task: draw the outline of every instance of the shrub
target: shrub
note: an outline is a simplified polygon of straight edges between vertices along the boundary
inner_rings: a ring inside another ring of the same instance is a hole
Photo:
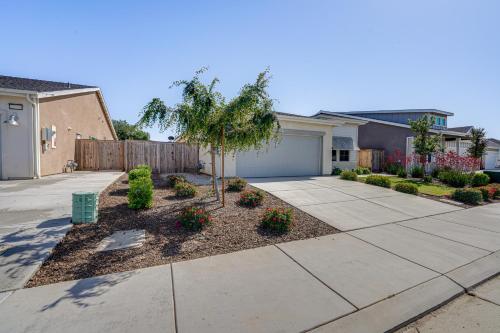
[[[385,167],[386,172],[390,174],[396,175],[400,169],[405,168],[400,164],[402,163],[387,163]]]
[[[488,185],[490,181],[490,177],[486,174],[482,173],[475,173],[472,177],[471,182],[472,186],[476,187],[479,186],[483,186]]]
[[[389,177],[377,175],[371,175],[366,178],[366,184],[367,184],[384,187],[389,188],[391,187],[391,185]]]
[[[184,198],[193,197],[197,194],[197,190],[195,186],[187,182],[177,182],[175,186],[174,185],[175,194],[177,197]]]
[[[149,171],[151,174],[152,170],[150,166],[145,164],[140,164],[142,165],[138,165],[134,168],[137,169],[145,169]]]
[[[423,182],[426,183],[432,183],[433,178],[431,178],[433,177],[429,175],[425,175],[423,178]]]
[[[251,207],[255,207],[262,204],[262,202],[264,198],[264,192],[260,190],[249,190],[241,193],[239,203],[244,206]]]
[[[397,173],[397,176],[401,178],[407,178],[407,173],[405,169],[404,168],[400,168]]]
[[[142,177],[129,181],[128,202],[128,207],[134,209],[152,208],[153,199],[153,183],[151,179],[152,178]]]
[[[405,193],[412,194],[416,195],[418,193],[418,189],[417,185],[410,183],[400,182],[395,185],[394,189],[397,191]]]
[[[483,201],[489,201],[490,199],[490,193],[488,188],[482,187],[480,188],[478,188],[480,192],[481,191]]]
[[[200,208],[194,207],[188,207],[183,209],[176,224],[181,225],[188,230],[197,231],[202,229],[206,226],[211,224],[212,219],[209,213],[204,209]]]
[[[264,229],[268,229],[273,231],[282,233],[283,232],[287,232],[290,230],[293,216],[292,209],[274,208],[268,208],[265,213],[261,221],[261,225]]]
[[[141,178],[151,178],[151,171],[150,169],[142,168],[137,168],[130,170],[128,174],[129,181],[132,181]]]
[[[247,185],[247,181],[244,179],[237,177],[236,178],[230,179],[228,182],[227,190],[230,191],[239,192],[243,190],[246,186]]]
[[[472,205],[476,205],[480,203],[482,201],[483,197],[481,191],[477,189],[473,189],[467,188],[469,189],[459,189],[455,190],[452,194],[452,198],[455,200],[468,204]]]
[[[410,170],[410,173],[413,178],[422,178],[424,175],[424,169],[422,166],[416,165],[414,166],[412,166]]]
[[[363,167],[358,167],[353,170],[357,175],[366,175],[371,174],[371,170],[369,168]]]
[[[345,180],[356,181],[357,179],[357,173],[353,171],[352,171],[345,170],[341,172],[340,177],[341,179]]]
[[[176,184],[180,182],[186,182],[186,177],[182,175],[169,175],[167,178],[168,186],[173,187],[175,187]]]
[[[342,170],[339,168],[338,167],[334,167],[332,170],[331,175],[337,176],[341,174]]]
[[[444,171],[440,172],[438,176],[439,180],[453,187],[463,187],[469,184],[471,180],[471,175],[463,172],[451,170],[452,171]]]
[[[496,184],[491,184],[491,185],[480,187],[479,189],[482,193],[484,202],[485,201],[500,198],[500,185]]]

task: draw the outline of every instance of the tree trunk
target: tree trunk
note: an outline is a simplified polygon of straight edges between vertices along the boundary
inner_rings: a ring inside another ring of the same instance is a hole
[[[224,128],[222,128],[221,131],[221,175],[222,195],[222,206],[225,207],[225,191],[224,172]]]
[[[215,150],[213,144],[210,145],[211,162],[211,166],[212,184],[212,189],[215,194],[216,191],[216,182],[215,180],[216,176],[215,157]]]

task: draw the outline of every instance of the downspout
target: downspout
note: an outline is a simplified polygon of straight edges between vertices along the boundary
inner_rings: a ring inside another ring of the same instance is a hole
[[[40,153],[40,118],[38,98],[36,94],[33,100],[30,94],[26,94],[26,100],[32,104],[32,108],[33,140],[33,164],[34,178],[41,178]]]

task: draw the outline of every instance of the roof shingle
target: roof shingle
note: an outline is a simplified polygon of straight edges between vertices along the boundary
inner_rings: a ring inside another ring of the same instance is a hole
[[[0,88],[30,91],[43,92],[47,92],[76,89],[95,88],[98,88],[94,86],[91,86],[69,83],[40,80],[24,78],[7,76],[0,75]]]

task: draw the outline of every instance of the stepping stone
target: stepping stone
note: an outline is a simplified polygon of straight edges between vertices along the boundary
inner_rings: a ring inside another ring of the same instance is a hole
[[[114,232],[111,236],[104,238],[99,244],[97,248],[97,252],[117,250],[127,248],[141,247],[145,241],[145,230],[132,229],[134,230],[127,230]]]

